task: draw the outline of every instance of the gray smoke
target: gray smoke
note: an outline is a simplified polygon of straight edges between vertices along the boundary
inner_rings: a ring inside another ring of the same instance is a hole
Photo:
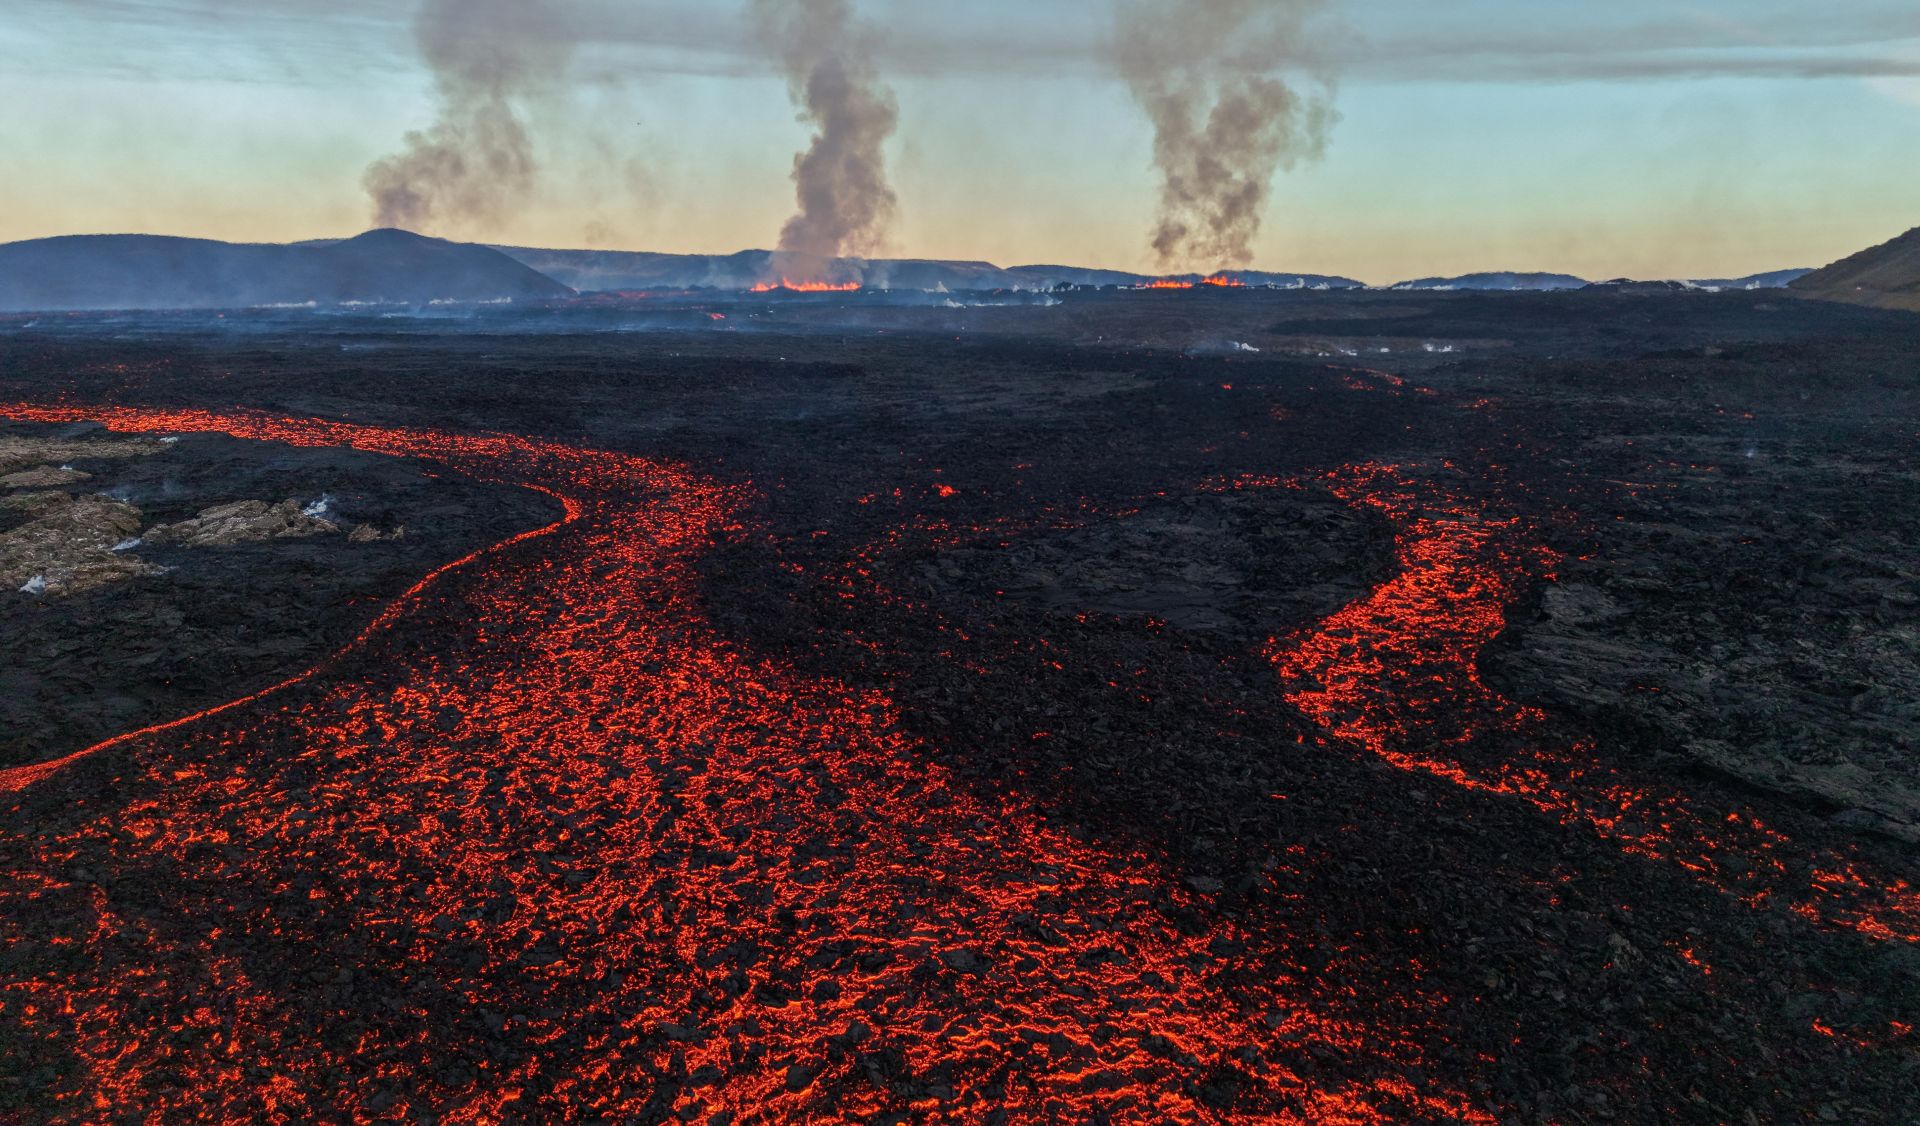
[[[1117,0],[1117,60],[1122,75],[1155,127],[1154,157],[1162,178],[1160,214],[1151,242],[1163,266],[1241,266],[1250,263],[1276,171],[1322,154],[1336,116],[1324,92],[1303,93],[1274,71],[1304,58],[1305,21],[1325,6],[1326,0]]]
[[[426,0],[413,25],[416,42],[435,79],[439,116],[427,130],[407,133],[404,150],[374,163],[363,176],[377,226],[418,230],[449,227],[491,229],[530,195],[537,171],[533,145],[522,116],[525,100],[550,92],[562,74],[572,51],[572,41],[550,0]]]
[[[891,89],[879,80],[874,64],[872,34],[855,22],[850,0],[754,0],[761,37],[783,66],[800,119],[816,129],[810,147],[795,158],[793,174],[799,209],[782,230],[779,247],[784,262],[775,266],[816,273],[837,256],[869,256],[880,249],[897,202],[887,178],[884,145],[898,127],[898,107]]]

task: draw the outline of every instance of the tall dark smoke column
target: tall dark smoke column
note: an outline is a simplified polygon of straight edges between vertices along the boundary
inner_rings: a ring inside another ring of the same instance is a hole
[[[439,104],[437,120],[425,131],[408,133],[403,151],[372,164],[364,178],[376,224],[417,230],[450,227],[489,229],[529,196],[537,173],[533,145],[521,115],[523,102],[552,88],[564,70],[573,47],[549,0],[425,0],[413,26],[418,47],[434,75]]]
[[[762,37],[784,66],[794,104],[802,110],[801,119],[816,128],[810,147],[795,159],[793,174],[800,209],[781,231],[779,271],[818,274],[831,259],[844,255],[865,256],[879,250],[897,201],[889,185],[883,148],[898,126],[898,107],[891,89],[879,81],[872,59],[872,37],[855,22],[850,0],[754,0]]]
[[[1117,0],[1117,63],[1133,94],[1147,112],[1155,129],[1155,161],[1163,179],[1160,213],[1152,243],[1163,265],[1239,266],[1249,264],[1276,171],[1322,154],[1335,114],[1325,96],[1303,93],[1273,72],[1277,66],[1299,61],[1307,19],[1325,6],[1326,0]]]

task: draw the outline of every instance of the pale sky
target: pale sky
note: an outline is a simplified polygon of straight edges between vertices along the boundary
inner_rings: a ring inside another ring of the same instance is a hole
[[[1911,0],[1335,0],[1316,28],[1311,68],[1335,79],[1340,120],[1325,159],[1280,175],[1257,249],[1258,268],[1346,274],[1374,283],[1489,269],[1560,270],[1592,277],[1723,276],[1824,263],[1920,224],[1920,5]],[[414,49],[405,0],[0,0],[0,241],[67,233],[146,232],[269,242],[342,235],[370,225],[362,171],[434,117],[431,82]],[[898,95],[902,124],[888,151],[899,208],[889,245],[896,255],[1152,269],[1149,241],[1157,193],[1149,127],[1106,60],[1112,10],[1106,0],[860,0],[862,14],[881,29],[880,68]],[[794,204],[787,172],[808,135],[747,24],[742,0],[558,0],[584,41],[561,89],[529,109],[541,170],[535,198],[495,229],[426,232],[532,245],[717,253],[771,245]]]

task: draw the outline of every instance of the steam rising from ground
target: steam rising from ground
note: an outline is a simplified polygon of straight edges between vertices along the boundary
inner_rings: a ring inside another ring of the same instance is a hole
[[[1151,241],[1163,266],[1250,264],[1275,173],[1282,167],[1321,156],[1336,115],[1323,92],[1303,93],[1274,73],[1274,68],[1302,60],[1306,21],[1324,7],[1327,0],[1117,0],[1117,59],[1122,75],[1155,126],[1155,161],[1162,177],[1160,216]]]
[[[532,141],[522,116],[525,100],[548,93],[560,78],[572,52],[572,41],[551,0],[426,0],[413,25],[417,45],[434,75],[439,107],[437,120],[426,131],[408,133],[403,151],[374,163],[362,181],[370,196],[376,225],[411,229],[464,228],[488,229],[525,202],[533,187],[537,168]]]
[[[883,148],[898,126],[898,108],[893,93],[876,75],[871,32],[855,22],[850,0],[755,0],[755,12],[763,41],[782,63],[800,119],[816,129],[810,148],[796,157],[792,174],[800,210],[782,229],[776,269],[784,273],[818,275],[829,260],[843,256],[867,256],[880,250],[897,198],[889,185]]]

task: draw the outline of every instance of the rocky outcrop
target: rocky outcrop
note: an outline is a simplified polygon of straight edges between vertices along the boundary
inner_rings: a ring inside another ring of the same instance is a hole
[[[0,476],[0,488],[30,488],[39,489],[56,488],[81,482],[91,479],[91,475],[67,466],[43,466],[38,468]]]
[[[403,539],[406,534],[406,528],[398,525],[390,531],[383,532],[371,524],[362,523],[355,527],[347,536],[348,542],[355,544],[360,544]]]
[[[64,574],[41,551],[31,566],[5,570],[0,592],[0,767],[48,761],[115,735],[199,710],[284,680],[344,646],[387,601],[439,566],[559,515],[544,494],[423,474],[406,460],[352,450],[291,447],[214,435],[192,435],[175,442],[126,440],[123,448],[151,450],[152,456],[104,460],[99,452],[57,447],[51,440],[76,433],[71,427],[0,422],[0,449],[32,438],[31,453],[7,464],[7,472],[71,459],[95,479],[71,489],[0,490],[0,540],[16,560],[27,537],[45,546],[76,539],[73,525],[92,526],[85,513],[120,515],[85,539],[92,548]],[[278,498],[330,499],[319,515],[342,530],[366,528],[360,537],[334,532],[208,549],[129,542],[147,529],[196,521],[243,498],[257,498],[246,510],[282,509],[277,524],[320,532],[309,519],[291,519]],[[96,497],[70,495],[104,489],[139,512],[137,517]],[[19,537],[25,525],[58,514],[57,519]],[[0,1082],[0,1121],[7,1121],[6,1085]],[[105,446],[118,441],[99,434],[87,439]]]
[[[274,505],[258,500],[239,501],[208,508],[192,519],[154,528],[145,535],[144,542],[153,546],[216,547],[331,534],[341,531],[338,526],[316,515],[310,515],[297,500],[289,499]]]
[[[142,513],[131,505],[101,497],[68,497],[64,494],[43,494],[33,502],[39,512],[27,524],[0,534],[0,588],[33,594],[58,595],[80,593],[156,570],[150,564],[115,548],[138,535]]]
[[[0,496],[0,512],[19,513],[27,519],[36,519],[60,507],[73,503],[74,497],[70,494],[58,491],[32,491]]]
[[[69,462],[92,459],[122,459],[148,456],[164,448],[160,442],[148,439],[123,439],[101,438],[63,439],[0,435],[0,487],[46,487],[9,483],[10,475],[37,468],[56,468]]]

